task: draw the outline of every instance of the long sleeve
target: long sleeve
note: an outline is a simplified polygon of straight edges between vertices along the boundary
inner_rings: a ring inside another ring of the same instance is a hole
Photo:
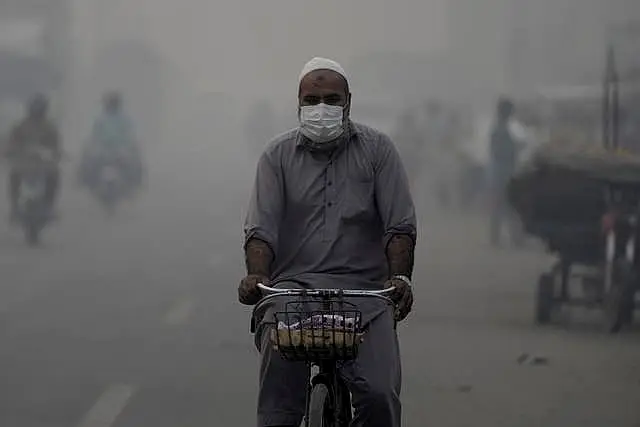
[[[414,205],[410,190],[406,172],[399,155],[392,142],[385,135],[378,146],[375,173],[375,194],[377,206],[385,231],[385,245],[392,236],[398,234],[409,235],[415,242],[417,225]]]
[[[245,244],[252,239],[259,239],[265,241],[271,248],[275,255],[277,251],[278,238],[285,200],[283,176],[280,167],[269,152],[265,152],[261,157],[258,163],[255,181],[251,197],[244,228],[245,236]]]

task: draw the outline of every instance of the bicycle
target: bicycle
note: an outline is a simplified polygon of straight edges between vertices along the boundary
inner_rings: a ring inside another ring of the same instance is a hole
[[[338,374],[338,363],[355,359],[358,353],[358,347],[365,333],[361,323],[362,314],[353,303],[345,301],[345,297],[354,298],[376,298],[395,309],[395,304],[387,295],[394,291],[395,287],[374,291],[365,291],[330,289],[289,289],[268,287],[262,284],[257,284],[264,296],[254,308],[252,316],[252,332],[255,332],[256,313],[268,302],[278,298],[290,297],[295,299],[285,303],[284,311],[276,311],[272,320],[275,327],[271,332],[270,342],[285,360],[306,362],[309,368],[309,381],[306,393],[306,403],[303,427],[348,427],[352,419],[352,408],[351,395],[345,383]],[[318,371],[312,378],[311,374],[314,367],[318,367]],[[311,305],[320,305],[320,309],[312,310]]]

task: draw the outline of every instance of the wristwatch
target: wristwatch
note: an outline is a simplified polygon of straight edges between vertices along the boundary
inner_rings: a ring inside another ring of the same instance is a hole
[[[400,280],[404,282],[409,286],[411,286],[412,285],[411,280],[410,278],[404,275],[396,275],[392,276],[392,279],[396,279]]]

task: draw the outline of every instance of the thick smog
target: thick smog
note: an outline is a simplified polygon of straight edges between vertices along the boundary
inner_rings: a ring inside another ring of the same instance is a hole
[[[6,0],[0,3],[0,182],[5,193],[0,216],[0,340],[0,425],[9,427],[258,426],[461,427],[564,426],[639,427],[640,341],[634,316],[640,261],[637,254],[640,184],[640,2],[620,0],[430,0],[272,1],[252,4],[218,0]]]

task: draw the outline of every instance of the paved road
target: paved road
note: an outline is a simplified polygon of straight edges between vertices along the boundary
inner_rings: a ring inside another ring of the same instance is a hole
[[[64,195],[62,221],[49,230],[42,249],[26,249],[18,233],[0,224],[0,360],[0,425],[8,427],[142,427],[253,426],[257,359],[250,340],[246,309],[235,302],[235,287],[243,268],[239,249],[241,208],[230,202],[230,192],[214,197],[219,188],[198,179],[164,171],[140,202],[124,208],[115,219],[107,220],[88,198],[70,188]],[[488,251],[477,220],[451,218],[426,221],[417,264],[416,311],[400,329],[403,350],[405,419],[408,426],[463,427],[561,426],[640,427],[640,334],[629,332],[613,338],[599,332],[596,316],[573,315],[569,326],[539,329],[531,324],[533,282],[549,260],[534,252],[516,254]],[[522,353],[545,357],[549,362],[542,366],[516,363]],[[241,194],[247,182],[231,184]]]

